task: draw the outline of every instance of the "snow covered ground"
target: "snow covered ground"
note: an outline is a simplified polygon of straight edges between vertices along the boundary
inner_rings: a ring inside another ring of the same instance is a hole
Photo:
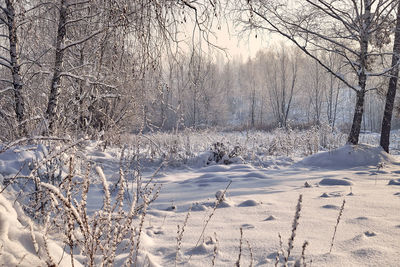
[[[400,266],[400,185],[400,157],[386,154],[379,148],[367,145],[341,147],[336,150],[321,152],[302,159],[288,156],[263,157],[263,164],[249,163],[239,163],[227,165],[213,164],[205,166],[201,154],[196,159],[203,164],[184,164],[177,167],[167,166],[154,175],[155,167],[143,168],[143,184],[149,180],[162,185],[160,196],[148,207],[140,237],[140,253],[137,266],[232,266],[240,259],[240,266],[275,266],[278,250],[281,257],[281,265],[284,260],[282,254],[287,254],[288,244],[299,196],[302,195],[300,215],[295,233],[294,246],[289,258],[289,267],[301,258],[303,244],[307,240],[304,256],[307,266]],[[71,266],[68,253],[62,253],[64,245],[59,235],[49,233],[48,254],[43,241],[44,228],[34,223],[30,228],[31,220],[22,211],[15,188],[11,186],[0,195],[0,263],[6,266],[17,265],[22,266],[45,265],[50,259],[61,266]],[[0,154],[0,178],[4,179],[19,171],[29,172],[28,159],[44,157],[46,148],[21,147]],[[118,181],[119,157],[117,148],[100,151],[94,146],[89,146],[85,151],[85,158],[103,169],[111,188]],[[100,181],[93,178],[88,197],[88,207],[92,213],[103,206],[103,192]],[[130,253],[121,249],[115,259],[115,266],[121,266]],[[84,265],[85,261],[78,249],[75,253],[75,266]],[[330,253],[332,239],[344,199],[345,203]],[[215,210],[216,196],[220,196],[229,185],[224,198]],[[141,224],[139,215],[135,224]],[[281,246],[278,235],[282,237]],[[177,238],[182,230],[181,238]]]

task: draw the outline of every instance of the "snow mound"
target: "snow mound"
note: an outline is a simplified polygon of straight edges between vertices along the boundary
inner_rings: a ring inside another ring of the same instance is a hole
[[[342,179],[327,178],[323,178],[319,183],[319,185],[332,186],[350,186],[354,184],[350,181]]]
[[[339,197],[343,196],[342,192],[331,192],[327,193],[325,192],[319,196],[322,198],[326,198],[335,197]]]
[[[395,158],[386,152],[380,147],[375,147],[370,145],[362,144],[357,145],[346,145],[342,147],[335,150],[325,152],[321,152],[307,157],[296,164],[311,167],[317,167],[329,169],[343,169],[357,167],[373,166],[375,167],[379,164],[385,163],[384,165],[397,163],[396,162]]]
[[[242,207],[247,207],[258,206],[259,204],[256,200],[250,199],[245,201],[244,201],[237,206]]]
[[[203,255],[210,254],[212,252],[213,248],[214,247],[204,242],[203,243],[198,245],[198,246],[191,249],[187,254],[192,255]]]
[[[218,206],[218,208],[224,208],[233,207],[234,205],[234,203],[232,201],[228,200],[223,200],[223,202],[222,200]]]
[[[244,223],[246,224],[242,224],[241,227],[241,228],[246,229],[253,229],[256,227],[252,224]]]
[[[388,184],[389,185],[395,185],[399,186],[400,184],[400,179],[391,179]]]
[[[339,206],[334,205],[330,204],[328,204],[321,207],[327,209],[339,210],[340,209]]]
[[[368,237],[371,237],[376,236],[376,233],[375,233],[371,231],[367,231],[363,233],[365,234],[364,235]]]
[[[199,203],[195,203],[192,207],[192,211],[203,211],[207,210],[207,207],[204,205]]]
[[[0,254],[0,261],[3,265],[1,266],[47,266],[47,263],[54,262],[58,262],[60,266],[69,266],[71,261],[68,255],[63,255],[63,249],[57,244],[51,240],[48,241],[49,252],[51,256],[51,260],[45,251],[44,244],[43,233],[33,229],[32,225],[32,231],[30,231],[30,225],[22,225],[21,221],[33,225],[29,218],[25,217],[21,208],[17,203],[12,204],[12,202],[6,196],[6,192],[3,192],[0,196],[0,245],[1,249]],[[74,260],[75,266],[82,266],[82,265]]]
[[[266,221],[271,221],[276,220],[276,217],[272,215],[271,215],[265,219],[263,220]]]

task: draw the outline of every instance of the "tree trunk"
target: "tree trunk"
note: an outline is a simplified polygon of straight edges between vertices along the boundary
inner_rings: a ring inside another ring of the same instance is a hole
[[[380,144],[385,151],[389,152],[390,137],[391,123],[395,98],[396,94],[397,85],[399,69],[398,65],[400,57],[400,3],[398,3],[395,33],[393,48],[391,77],[390,77],[388,89],[386,99],[384,114],[382,122],[381,133]]]
[[[358,91],[357,94],[357,99],[354,114],[352,126],[348,139],[348,143],[355,145],[358,144],[361,127],[362,120],[364,108],[365,91]]]
[[[369,31],[369,26],[371,23],[371,6],[372,4],[370,0],[365,0],[365,3],[363,19],[361,21],[363,29],[360,34],[361,38],[360,43],[360,67],[358,75],[358,80],[359,89],[357,92],[357,97],[353,120],[352,127],[348,139],[348,143],[355,145],[358,144],[362,121],[364,109],[364,102],[366,90],[367,77],[366,72],[368,56],[368,43],[370,34]]]
[[[24,100],[22,92],[23,87],[22,80],[20,73],[20,69],[17,47],[18,43],[17,32],[17,28],[15,18],[15,10],[13,4],[10,0],[6,0],[7,12],[8,35],[9,41],[9,48],[12,77],[12,83],[14,91],[14,98],[15,106],[14,106],[16,117],[19,123],[18,128],[18,135],[26,135],[26,128],[24,124]]]
[[[50,87],[50,92],[47,109],[46,113],[48,121],[48,126],[49,134],[54,134],[54,127],[58,105],[59,98],[60,92],[60,82],[61,78],[62,66],[64,54],[64,50],[63,45],[66,33],[66,29],[65,25],[67,16],[67,9],[66,0],[62,0],[59,9],[59,18],[57,34],[56,43],[55,63],[54,64],[53,76]]]
[[[251,107],[251,128],[254,129],[255,125],[255,86],[253,83],[253,88],[251,96],[251,102],[252,100]]]

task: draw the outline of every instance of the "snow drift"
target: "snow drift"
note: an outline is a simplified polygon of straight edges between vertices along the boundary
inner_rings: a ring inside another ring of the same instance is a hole
[[[33,222],[26,216],[24,214],[21,207],[17,202],[12,203],[8,198],[12,198],[10,196],[6,197],[6,192],[0,193],[0,263],[6,263],[7,266],[41,266],[52,265],[52,263],[58,263],[59,266],[70,266],[71,262],[69,255],[63,252],[63,248],[52,240],[47,241],[47,245],[48,251],[46,251],[46,246],[44,242],[45,233],[33,228]],[[82,266],[80,263],[74,260],[75,266]]]
[[[394,157],[387,153],[380,147],[375,147],[370,145],[362,144],[357,145],[346,145],[340,148],[330,151],[322,152],[309,156],[297,163],[299,165],[324,168],[331,169],[342,169],[358,167],[374,166],[375,167],[381,164],[394,164],[397,162]]]

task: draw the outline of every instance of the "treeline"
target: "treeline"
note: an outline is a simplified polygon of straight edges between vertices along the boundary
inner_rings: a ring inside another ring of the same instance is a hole
[[[362,115],[362,124],[355,128],[354,137],[358,130],[380,131],[388,82],[390,76],[391,40],[394,33],[396,1],[381,1],[375,3],[365,0],[341,4],[319,2],[302,13],[290,6],[241,1],[235,1],[235,7],[226,7],[217,1],[169,1],[41,0],[24,1],[2,0],[0,4],[0,138],[4,141],[28,135],[64,135],[112,138],[124,132],[163,130],[178,130],[185,127],[202,128],[217,126],[240,129],[247,128],[269,129],[276,127],[307,127],[313,125],[326,125],[348,131],[358,124]],[[271,31],[288,38],[293,45],[278,42],[259,52],[253,58],[225,57],[219,50],[203,49],[210,33],[218,33],[225,10],[230,10],[233,15],[229,19],[237,22],[246,32],[263,31],[263,35]],[[329,17],[329,8],[339,10],[348,16]],[[315,25],[317,17],[322,21]],[[347,20],[354,20],[351,26]]]

